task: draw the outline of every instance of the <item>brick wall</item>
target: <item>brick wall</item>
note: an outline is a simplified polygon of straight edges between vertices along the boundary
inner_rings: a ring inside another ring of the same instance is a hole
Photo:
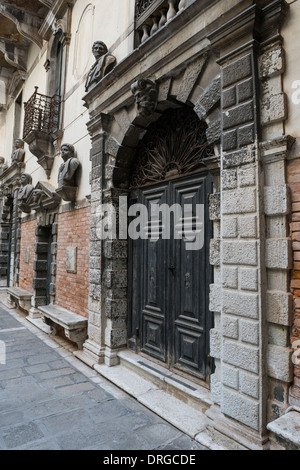
[[[293,326],[291,330],[291,344],[300,339],[300,161],[297,159],[289,162],[288,167],[288,179],[291,190],[292,204],[292,209],[291,232],[293,251],[293,269],[291,279],[291,292],[293,293],[294,301],[294,313]],[[295,375],[294,385],[291,389],[290,394],[290,399],[291,403],[300,406],[300,366],[294,366],[294,377]]]
[[[35,239],[36,219],[29,221],[21,224],[21,235],[20,258],[19,283],[19,287],[30,292],[34,292],[32,284],[34,275],[35,243]],[[26,249],[29,250],[29,263],[25,262],[25,255]]]
[[[59,214],[58,219],[57,256],[56,260],[57,264],[56,271],[56,290],[55,303],[58,305],[83,316],[88,317],[89,274],[89,239],[90,223],[89,219],[90,213],[90,207],[80,209]],[[67,248],[77,247],[77,273],[67,272]]]

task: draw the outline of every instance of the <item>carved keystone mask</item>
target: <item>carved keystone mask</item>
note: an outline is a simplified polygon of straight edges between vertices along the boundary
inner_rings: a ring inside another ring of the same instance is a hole
[[[141,79],[131,85],[131,90],[135,97],[136,102],[139,116],[146,117],[151,115],[155,110],[157,105],[158,95],[158,88],[157,84],[148,79]]]

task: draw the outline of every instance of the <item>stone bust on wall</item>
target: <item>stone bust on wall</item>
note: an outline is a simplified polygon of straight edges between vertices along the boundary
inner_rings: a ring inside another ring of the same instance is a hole
[[[30,213],[31,209],[27,203],[27,201],[33,190],[32,179],[32,178],[29,174],[23,173],[22,173],[20,178],[21,180],[21,186],[18,192],[17,201],[18,199],[18,205],[21,210],[26,213]]]
[[[96,61],[91,68],[88,74],[85,85],[85,90],[87,91],[93,85],[97,83],[108,73],[112,70],[116,63],[116,58],[112,55],[108,53],[107,45],[101,41],[95,41],[92,47],[92,51]]]
[[[24,162],[25,157],[24,142],[22,139],[16,139],[15,142],[15,149],[13,152],[11,157],[12,163],[20,163]]]
[[[76,197],[77,190],[76,179],[77,171],[80,165],[79,160],[75,156],[75,150],[73,145],[65,143],[61,147],[61,156],[64,161],[64,163],[60,166],[58,174],[58,187],[55,192],[63,199],[67,201],[75,201]]]

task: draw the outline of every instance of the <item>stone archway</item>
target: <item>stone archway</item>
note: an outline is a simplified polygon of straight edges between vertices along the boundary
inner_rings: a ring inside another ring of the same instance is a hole
[[[212,178],[206,167],[205,161],[215,156],[213,146],[208,144],[206,134],[207,124],[199,119],[191,107],[186,106],[166,110],[158,120],[149,126],[145,135],[138,146],[131,176],[129,202],[131,210],[141,205],[146,216],[144,222],[138,218],[130,222],[128,244],[128,347],[160,362],[164,366],[178,373],[188,374],[204,381],[209,381],[210,372],[209,349],[209,332],[213,326],[213,318],[209,311],[209,285],[213,282],[212,269],[209,263],[209,247],[212,234],[212,224],[209,220],[207,196],[212,193]],[[138,219],[140,236],[136,240],[131,233],[132,223],[135,228]],[[191,238],[184,232],[197,231],[192,245],[187,241]],[[153,204],[159,206],[158,212],[152,217]]]
[[[291,324],[290,316],[292,309],[286,280],[290,269],[290,242],[287,238],[288,193],[285,162],[290,150],[290,137],[283,134],[287,112],[282,85],[282,76],[285,70],[280,32],[287,8],[285,2],[260,2],[245,9],[227,21],[223,14],[213,26],[199,22],[200,15],[190,22],[207,42],[190,50],[190,38],[174,52],[173,36],[167,28],[162,45],[150,39],[133,52],[84,97],[90,114],[89,131],[92,137],[92,214],[102,202],[114,202],[120,194],[127,194],[136,147],[151,123],[167,108],[190,103],[200,118],[208,123],[207,135],[209,142],[218,143],[222,132],[222,159],[214,158],[208,165],[214,173],[214,193],[210,198],[210,217],[214,222],[214,238],[211,242],[210,261],[214,267],[215,278],[210,290],[210,310],[214,312],[215,328],[211,330],[210,353],[217,367],[211,378],[211,395],[214,405],[206,413],[209,430],[222,442],[238,441],[242,448],[266,448],[268,444],[267,423],[286,411],[288,404],[288,388],[292,378],[292,365],[287,335],[283,342],[273,334],[280,325],[286,333]],[[97,216],[92,221],[91,257],[93,265],[91,270],[89,339],[84,350],[95,361],[113,365],[118,363],[118,349],[126,347],[127,240],[100,243],[96,236]],[[138,116],[130,95],[131,83],[141,78],[155,80],[158,85],[158,104],[154,113],[144,118]],[[208,44],[219,56],[206,65],[208,60],[203,50]],[[282,402],[276,400],[278,380],[285,391]],[[276,54],[280,59],[272,70],[265,66]],[[164,60],[157,52],[159,46],[165,53]],[[274,205],[274,194],[281,194]],[[270,81],[277,84],[275,88],[269,87]],[[281,221],[280,230],[276,222],[279,216]],[[278,357],[282,366],[278,369]],[[270,108],[271,101],[277,104]]]
[[[209,144],[214,146],[215,154],[206,159],[206,169],[214,175],[214,194],[211,198],[211,207],[218,206],[219,178],[220,107],[220,78],[213,76],[205,88],[198,86],[195,90],[195,84],[201,80],[201,75],[208,61],[207,52],[187,65],[183,78],[183,82],[177,92],[176,96],[172,96],[172,78],[165,78],[158,81],[158,101],[156,109],[150,116],[144,117],[137,114],[136,107],[132,99],[130,106],[120,108],[111,115],[93,112],[88,127],[92,141],[91,159],[92,163],[91,182],[92,186],[91,205],[90,286],[89,308],[90,312],[88,333],[89,337],[84,346],[84,354],[93,362],[104,362],[110,366],[118,363],[118,351],[127,346],[128,254],[128,240],[120,237],[114,240],[99,240],[97,229],[100,220],[98,208],[102,204],[112,205],[117,215],[117,227],[123,214],[118,213],[118,197],[128,195],[132,168],[136,155],[137,146],[151,124],[159,119],[166,109],[178,109],[186,105],[195,112],[199,119],[207,122],[206,136]],[[214,252],[210,258],[213,265],[218,269],[219,259],[218,252],[219,248],[218,241],[210,244]],[[218,224],[218,210],[210,214],[214,224]]]

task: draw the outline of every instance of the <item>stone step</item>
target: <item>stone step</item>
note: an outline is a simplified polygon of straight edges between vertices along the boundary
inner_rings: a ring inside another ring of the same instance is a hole
[[[300,409],[295,407],[295,409],[291,408],[291,411],[282,416],[274,421],[268,424],[267,428],[271,433],[271,442],[277,444],[278,448],[271,446],[271,450],[300,450]]]
[[[156,385],[160,389],[164,391],[192,407],[196,410],[204,413],[213,403],[211,399],[209,390],[198,384],[180,376],[153,362],[130,351],[127,350],[119,352],[118,356],[120,360],[120,364],[137,373],[141,377],[142,377]]]
[[[137,373],[130,368],[122,364],[113,367],[109,367],[103,364],[94,364],[94,369],[102,376],[123,390],[149,409],[184,433],[194,439],[206,448],[213,450],[224,450],[223,448],[215,444],[209,435],[206,431],[206,420],[204,414],[200,409],[198,410],[167,392],[161,389],[153,382]]]

